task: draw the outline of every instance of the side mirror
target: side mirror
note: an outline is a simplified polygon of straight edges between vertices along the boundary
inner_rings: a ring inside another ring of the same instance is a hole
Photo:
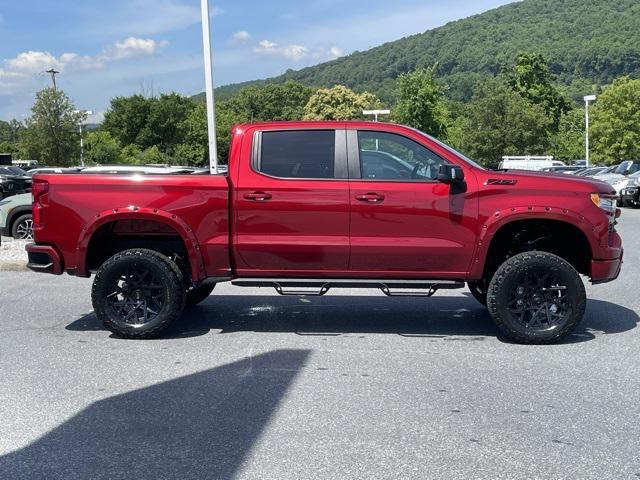
[[[452,164],[444,164],[439,167],[439,171],[437,179],[442,183],[453,184],[458,184],[464,182],[464,171],[460,166]]]

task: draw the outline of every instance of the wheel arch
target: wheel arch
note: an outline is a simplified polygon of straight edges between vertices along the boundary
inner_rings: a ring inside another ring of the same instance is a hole
[[[19,206],[14,208],[9,215],[6,223],[5,227],[7,231],[11,232],[14,225],[17,219],[24,215],[28,214],[32,214],[32,209],[31,205],[25,205],[23,206]]]
[[[491,261],[490,254],[501,234],[520,225],[536,223],[551,225],[566,229],[574,233],[581,243],[580,247],[584,249],[582,253],[585,257],[585,265],[579,265],[578,272],[589,276],[590,263],[593,256],[593,252],[597,250],[598,245],[593,234],[595,227],[583,216],[576,212],[567,209],[546,207],[514,207],[496,212],[482,225],[469,277],[473,280],[482,279]]]
[[[91,253],[92,240],[96,238],[97,234],[107,227],[122,221],[145,222],[162,225],[171,229],[182,243],[187,254],[192,279],[195,283],[206,277],[203,258],[197,238],[189,225],[176,215],[159,209],[147,208],[128,207],[121,209],[117,208],[105,211],[95,215],[90,223],[83,227],[76,248],[76,275],[89,277],[89,261]]]

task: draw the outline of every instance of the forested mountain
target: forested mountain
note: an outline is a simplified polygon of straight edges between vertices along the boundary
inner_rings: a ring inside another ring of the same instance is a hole
[[[592,85],[604,85],[625,74],[636,76],[640,71],[640,0],[525,0],[511,4],[422,33],[388,43],[364,52],[357,52],[336,60],[296,71],[290,70],[283,75],[269,79],[224,86],[218,89],[219,98],[224,99],[246,86],[295,80],[311,86],[324,87],[341,84],[359,91],[367,90],[387,101],[393,100],[396,76],[416,68],[438,65],[437,75],[448,87],[448,96],[454,100],[468,100],[477,81],[486,76],[496,74],[503,65],[511,63],[519,52],[541,53],[549,59],[551,68],[568,95],[576,98],[592,89]]]

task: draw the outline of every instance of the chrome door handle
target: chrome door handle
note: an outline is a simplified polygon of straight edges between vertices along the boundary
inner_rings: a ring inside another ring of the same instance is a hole
[[[262,192],[253,192],[244,195],[244,198],[248,200],[255,201],[266,201],[271,199],[272,195],[268,193]]]
[[[385,196],[380,194],[374,193],[366,193],[368,194],[364,194],[356,195],[356,200],[369,203],[380,203],[385,200]]]

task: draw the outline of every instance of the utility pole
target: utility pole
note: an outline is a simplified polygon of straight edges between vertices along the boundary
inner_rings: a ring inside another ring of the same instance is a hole
[[[51,76],[54,91],[58,90],[57,89],[55,76],[61,72],[55,70],[55,69],[52,68],[44,72],[47,73]]]

